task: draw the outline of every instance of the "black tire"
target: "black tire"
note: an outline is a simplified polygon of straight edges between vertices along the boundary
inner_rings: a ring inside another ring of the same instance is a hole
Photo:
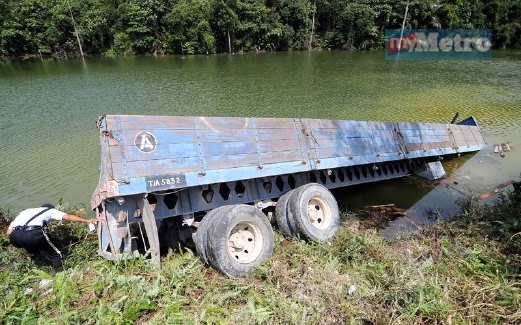
[[[211,228],[214,221],[222,216],[229,209],[234,206],[221,206],[210,211],[203,217],[195,234],[194,242],[195,242],[196,251],[199,257],[206,265],[210,265],[208,257],[208,232]]]
[[[245,205],[235,205],[223,215],[214,221],[208,235],[209,260],[211,265],[224,274],[231,277],[242,277],[248,275],[254,267],[269,258],[273,254],[274,237],[272,228],[266,216],[259,210],[253,206]],[[233,247],[230,245],[238,245]]]
[[[291,190],[280,197],[277,202],[275,210],[275,218],[278,226],[282,233],[286,238],[290,239],[298,234],[298,229],[292,213],[288,208],[288,204],[291,196],[296,190]]]
[[[339,227],[340,221],[339,211],[337,201],[329,190],[320,184],[311,183],[300,187],[291,195],[288,208],[292,213],[300,233],[309,240],[317,242],[326,242],[333,239]],[[314,209],[316,210],[309,210],[313,213],[308,213],[308,209]]]

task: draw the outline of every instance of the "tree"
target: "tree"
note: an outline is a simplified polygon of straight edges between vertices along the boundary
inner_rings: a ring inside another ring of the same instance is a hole
[[[228,53],[232,53],[232,38],[234,38],[236,28],[239,23],[238,17],[235,11],[237,7],[237,4],[235,0],[217,0],[213,2],[212,15],[212,20],[211,22],[218,35],[217,41],[221,48],[224,48],[223,43],[227,44]]]
[[[170,52],[177,53],[186,53],[190,54],[215,52],[216,41],[209,23],[211,12],[211,8],[209,2],[205,0],[181,0],[174,5],[171,11],[166,18],[168,32],[167,33],[167,41]]]
[[[35,55],[42,57],[45,55],[51,55],[61,57],[66,56],[65,52],[60,51],[60,44],[65,43],[66,35],[69,30],[64,26],[60,25],[63,21],[57,5],[49,6],[46,0],[25,0],[20,2],[12,2],[7,6],[6,19],[1,33],[3,49],[10,57],[19,57]]]
[[[121,3],[117,10],[118,19],[115,25],[114,36],[114,47],[118,53],[149,54],[159,54],[164,53],[165,45],[165,34],[164,21],[167,10],[171,5],[168,1],[154,0],[130,0]]]
[[[102,54],[113,44],[113,37],[111,28],[114,24],[116,19],[116,9],[115,4],[104,0],[95,0],[79,1],[71,1],[73,8],[74,15],[78,23],[78,28],[81,36],[85,51],[91,54]]]
[[[356,49],[364,49],[373,48],[378,33],[378,29],[375,23],[378,14],[364,1],[358,1],[346,3],[342,0],[331,0],[329,1],[323,1],[318,4],[318,18],[321,23],[321,26],[327,28],[324,30],[325,46],[329,48]]]
[[[311,40],[314,48],[334,48],[355,50],[381,48],[383,44],[383,37],[385,28],[401,28],[406,6],[409,8],[405,28],[487,28],[492,30],[494,48],[521,48],[521,3],[517,0],[477,0],[473,1],[455,0],[293,0],[2,0],[0,4],[0,58],[51,57],[59,58],[80,55],[78,39],[87,54],[146,54],[232,52],[236,49],[247,51],[270,50],[307,49]]]
[[[483,9],[487,18],[487,27],[493,30],[493,42],[496,47],[504,49],[507,48],[521,48],[521,5],[519,1],[511,0],[490,0],[485,2],[484,9]]]
[[[272,8],[273,15],[278,15],[278,17],[275,16],[279,23],[280,33],[278,39],[277,50],[296,49],[304,49],[307,47],[311,30],[311,18],[313,11],[313,6],[309,0],[275,0],[271,1],[267,1],[267,5]]]

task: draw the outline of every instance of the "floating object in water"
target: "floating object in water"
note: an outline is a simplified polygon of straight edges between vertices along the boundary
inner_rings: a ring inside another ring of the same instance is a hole
[[[491,196],[496,194],[500,192],[500,190],[513,184],[517,182],[513,180],[499,184],[493,189],[480,195],[478,198],[478,200],[483,200],[488,198]]]
[[[378,214],[387,215],[399,215],[401,216],[406,215],[406,209],[403,209],[395,206],[395,204],[385,204],[383,205],[379,205],[363,206],[362,209],[368,212],[373,212]]]
[[[505,142],[507,143],[503,143],[495,144],[494,147],[494,153],[498,153],[503,159],[505,156],[504,152],[511,152],[513,148],[513,145],[509,142]]]

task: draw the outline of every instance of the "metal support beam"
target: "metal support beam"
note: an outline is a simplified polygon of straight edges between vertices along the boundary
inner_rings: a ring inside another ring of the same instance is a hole
[[[151,207],[146,197],[143,197],[143,206],[142,210],[143,220],[148,240],[152,263],[159,268],[160,266],[160,248],[159,241],[158,230],[155,217]]]
[[[432,162],[426,163],[417,168],[414,169],[413,172],[416,175],[429,180],[436,180],[442,178],[446,176],[446,173],[440,161],[435,161],[437,162]]]

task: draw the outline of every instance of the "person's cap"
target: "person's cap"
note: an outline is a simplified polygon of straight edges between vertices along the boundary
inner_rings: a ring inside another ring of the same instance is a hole
[[[44,203],[46,204],[42,204],[41,207],[50,208],[54,208],[54,205],[53,205],[49,203]]]

